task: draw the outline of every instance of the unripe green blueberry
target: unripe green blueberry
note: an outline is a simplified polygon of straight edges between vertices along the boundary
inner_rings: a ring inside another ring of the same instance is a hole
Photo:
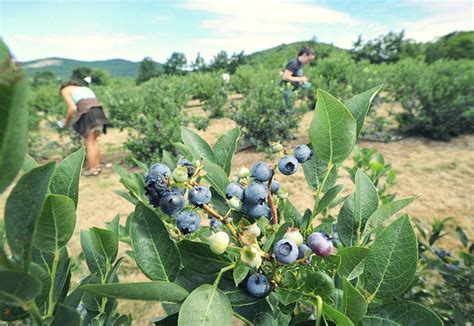
[[[237,198],[235,197],[230,198],[232,199],[227,200],[227,205],[233,209],[237,210],[239,209],[241,205],[241,201]]]
[[[238,183],[239,181],[239,177],[238,176],[234,176],[231,178],[231,182],[233,182]]]
[[[283,150],[283,145],[281,143],[277,142],[278,143],[273,143],[272,146],[272,150],[275,152],[279,152]]]
[[[179,183],[183,183],[187,181],[188,179],[188,169],[184,166],[177,166],[173,172],[173,177],[175,181]]]
[[[290,230],[292,231],[288,231],[284,234],[283,238],[288,240],[292,240],[298,247],[302,245],[304,241],[303,237],[299,231],[295,230]]]
[[[278,198],[283,200],[284,199],[288,198],[288,191],[286,189],[280,188],[277,194],[277,196]]]
[[[256,223],[253,224],[248,227],[248,229],[249,233],[255,235],[256,237],[260,236],[261,232],[260,228],[259,227]]]
[[[209,237],[210,243],[210,248],[213,253],[217,254],[221,254],[225,252],[229,243],[229,237],[227,233],[222,231],[221,231],[214,234]]]
[[[248,178],[246,177],[250,176],[250,170],[248,168],[244,167],[243,167],[238,171],[237,176],[240,178]]]
[[[252,268],[259,268],[262,263],[262,259],[258,248],[254,246],[246,246],[241,249],[241,261],[248,266]]]

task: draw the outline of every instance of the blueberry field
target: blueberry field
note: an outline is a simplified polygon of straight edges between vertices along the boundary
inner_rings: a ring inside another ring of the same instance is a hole
[[[436,51],[424,45],[422,58],[407,52],[392,62],[377,62],[364,48],[347,52],[325,44],[312,42],[320,57],[304,71],[313,82],[309,88],[293,91],[287,103],[282,99],[289,86],[280,84],[280,71],[301,43],[226,60],[226,65],[182,71],[169,63],[151,75],[145,59],[136,78],[115,77],[99,71],[91,85],[113,125],[98,141],[102,152],[100,176],[84,176],[85,149],[76,133],[57,125],[67,110],[58,92],[60,81],[49,73],[29,74],[13,61],[6,44],[0,43],[0,116],[0,170],[0,320],[8,324],[61,325],[468,325],[474,316],[472,259],[474,171],[474,64],[472,58],[436,57]]]

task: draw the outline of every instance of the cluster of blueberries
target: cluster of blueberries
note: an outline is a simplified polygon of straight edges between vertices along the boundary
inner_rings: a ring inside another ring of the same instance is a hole
[[[152,165],[145,178],[145,193],[152,205],[159,208],[166,214],[170,216],[176,216],[176,227],[184,234],[195,232],[200,226],[201,220],[199,216],[194,210],[186,209],[185,191],[188,187],[188,202],[196,207],[202,207],[210,203],[212,196],[209,188],[201,185],[191,185],[186,182],[196,176],[199,163],[195,165],[185,159],[180,159],[173,173],[165,164],[159,163]],[[250,171],[245,168],[239,170],[236,178],[225,188],[225,195],[229,206],[235,210],[239,210],[247,216],[253,219],[264,217],[272,220],[272,211],[268,204],[269,191],[268,186],[271,179],[270,195],[275,195],[281,199],[285,199],[288,194],[273,177],[274,171],[271,166],[263,162],[257,162]],[[324,234],[317,232],[310,234],[305,245],[302,234],[296,229],[290,229],[285,234],[283,238],[274,244],[273,253],[276,260],[282,264],[290,264],[297,260],[310,261],[312,253],[324,257],[330,255],[333,249],[333,243]],[[307,145],[298,145],[295,149],[293,155],[284,155],[279,159],[277,167],[280,173],[287,176],[292,175],[297,172],[300,163],[304,163],[314,155],[312,151]],[[265,275],[256,273],[250,276],[247,281],[247,288],[250,295],[260,298],[268,295],[272,289],[270,283]],[[212,251],[217,254],[221,254],[226,250],[229,240],[227,233],[221,231],[214,234],[210,237],[210,246]],[[221,228],[223,222],[211,216],[210,227],[216,231]],[[273,148],[277,151],[282,152],[281,143]],[[246,179],[245,186],[239,180]],[[258,227],[255,223],[252,228]],[[260,234],[259,228],[256,235]]]

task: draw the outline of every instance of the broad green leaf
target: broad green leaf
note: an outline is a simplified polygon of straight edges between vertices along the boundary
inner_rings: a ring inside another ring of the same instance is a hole
[[[0,271],[0,303],[21,307],[32,300],[41,293],[41,283],[35,277],[24,272],[16,271],[18,272],[8,271]]]
[[[306,293],[312,293],[320,296],[324,299],[330,298],[335,288],[334,281],[330,276],[325,273],[321,271],[312,272],[308,273],[305,277],[303,286],[301,290]]]
[[[91,284],[80,286],[85,291],[95,295],[120,299],[132,300],[155,301],[176,303],[180,303],[187,297],[188,293],[184,288],[176,284],[162,281],[155,281],[151,282],[123,283],[96,285],[98,284]]]
[[[366,223],[363,231],[362,238],[366,238],[373,230],[381,226],[386,220],[399,211],[414,201],[417,197],[412,197],[410,198],[402,199],[385,204],[377,209],[369,218]]]
[[[317,214],[321,213],[324,209],[328,208],[337,196],[342,190],[344,188],[343,185],[337,185],[332,188],[328,190],[319,202],[316,212],[316,214]]]
[[[169,152],[163,149],[162,158],[163,163],[167,165],[171,170],[172,172],[176,167],[177,159]]]
[[[309,139],[319,158],[324,162],[331,162],[335,164],[342,163],[352,151],[356,140],[356,121],[344,104],[330,94],[318,88],[317,93],[317,100],[316,109],[310,126],[309,135]]]
[[[114,262],[117,256],[118,252],[118,238],[116,234],[109,230],[94,227],[90,229],[90,235],[92,244],[97,252],[104,257],[106,257],[110,263]]]
[[[232,325],[232,308],[229,300],[221,290],[208,284],[204,284],[193,291],[185,300],[181,307],[178,320],[179,325],[207,326],[224,325]]]
[[[176,245],[170,237],[165,225],[156,213],[142,203],[138,201],[134,214],[130,230],[133,250],[137,265],[148,278],[154,281],[165,281],[170,282],[174,280],[178,275],[180,267],[180,254]]]
[[[257,318],[255,321],[255,326],[274,326],[289,325],[290,319],[291,321],[291,316],[284,314],[280,311],[276,312],[272,314],[265,312],[258,314]]]
[[[368,176],[360,169],[356,173],[355,179],[356,189],[354,200],[354,217],[359,227],[358,233],[360,237],[361,230],[360,228],[364,226],[367,220],[376,210],[378,206],[378,197],[377,190]]]
[[[260,300],[253,304],[244,306],[235,307],[234,309],[236,312],[250,321],[254,322],[259,315],[265,312],[273,313],[273,308],[272,306],[274,298],[277,298],[271,293],[266,300]]]
[[[82,299],[84,292],[82,286],[88,284],[96,278],[98,276],[94,273],[90,274],[86,277],[80,281],[80,286],[76,287],[66,298],[63,303],[68,306],[74,308],[78,306]]]
[[[274,291],[278,299],[282,304],[287,305],[294,302],[298,301],[304,294],[301,290],[297,289],[280,287],[277,287]]]
[[[333,278],[336,274],[338,269],[341,261],[341,257],[337,254],[331,254],[330,256],[326,257],[313,256],[310,264],[313,269],[316,270],[321,271],[327,274]]]
[[[364,271],[366,287],[372,297],[387,299],[396,297],[404,292],[413,280],[415,274],[418,256],[417,239],[409,220],[408,216],[404,215],[390,224],[387,228],[378,235],[371,248],[367,256]]]
[[[91,273],[95,273],[103,275],[105,274],[106,257],[102,255],[97,251],[92,243],[90,231],[81,231],[80,235],[80,239],[81,245],[86,263]]]
[[[22,167],[22,169],[24,172],[28,172],[32,169],[38,166],[38,163],[27,153],[26,152],[24,159]]]
[[[307,183],[312,190],[316,191],[319,186],[322,182],[328,166],[327,162],[323,162],[318,156],[317,153],[314,153],[313,157],[309,160],[302,164],[305,177]],[[337,166],[333,166],[330,172],[322,190],[323,193],[327,192],[331,188],[335,185],[338,176],[337,171]]]
[[[72,199],[76,207],[78,203],[79,189],[79,182],[83,164],[85,155],[84,147],[80,147],[82,148],[66,157],[57,167],[52,177],[50,189],[53,194],[63,195]]]
[[[233,277],[234,283],[236,287],[246,278],[250,270],[250,268],[246,265],[240,261],[236,264],[236,266],[233,270]]]
[[[365,316],[362,320],[361,322],[362,326],[402,326],[402,324],[396,322],[382,317],[374,316]]]
[[[328,319],[332,321],[338,326],[354,326],[354,323],[345,315],[329,305],[325,303],[323,303],[323,313],[327,319]]]
[[[106,225],[107,229],[115,233],[119,238],[120,234],[120,214],[117,213],[113,219],[109,222],[106,222]]]
[[[288,200],[287,199],[284,203],[283,209],[281,212],[284,218],[285,222],[289,222],[290,223],[294,226],[299,226],[302,220],[302,216],[301,215],[295,206]],[[281,221],[281,217],[280,216],[279,221]]]
[[[360,133],[362,128],[367,114],[370,108],[371,103],[383,86],[384,85],[380,85],[361,93],[356,95],[344,103],[355,119],[357,124],[357,137]]]
[[[218,162],[214,153],[212,149],[208,143],[201,137],[196,133],[190,129],[185,127],[181,127],[181,137],[183,142],[195,160],[203,159],[211,162],[217,164]]]
[[[338,254],[341,258],[341,263],[339,267],[338,272],[342,277],[346,278],[350,281],[358,277],[363,273],[364,269],[364,265],[365,259],[369,252],[369,248],[357,247],[346,247],[338,250]]]
[[[200,242],[196,242],[187,240],[183,240],[177,245],[181,254],[181,261],[185,268],[189,268],[197,271],[201,273],[211,274],[219,272],[223,268],[231,264],[232,260],[225,254],[218,255],[213,253],[210,249],[209,244]]]
[[[50,325],[53,326],[62,326],[66,325],[71,326],[79,326],[81,322],[81,317],[79,313],[76,309],[62,304],[58,304],[58,305],[55,312],[54,317]]]
[[[204,170],[206,170],[207,174],[205,177],[206,180],[215,190],[222,198],[225,198],[225,189],[229,183],[227,175],[221,167],[209,161],[205,161]]]
[[[361,320],[367,312],[368,304],[365,298],[350,282],[343,278],[343,297],[342,312],[354,322],[356,323]]]
[[[463,230],[458,224],[455,229],[456,235],[457,233],[458,238],[462,243],[465,247],[467,247],[469,242],[467,236]]]
[[[357,241],[357,236],[358,224],[354,216],[354,199],[356,195],[352,194],[346,198],[339,212],[337,222],[337,228],[340,240],[346,246],[352,246],[356,245]]]
[[[27,106],[28,80],[16,66],[5,44],[0,39],[0,64],[1,68],[0,81],[0,184],[0,193],[1,195],[14,179],[18,172],[20,171],[27,148],[28,136],[27,138],[28,126],[28,113]]]
[[[237,126],[225,134],[219,137],[213,149],[217,162],[223,169],[228,176],[231,171],[231,166],[234,154],[237,148],[238,143],[240,136],[240,130]]]
[[[443,324],[442,320],[432,311],[426,307],[418,303],[407,301],[398,301],[382,306],[376,310],[376,315],[398,323],[405,326],[418,326],[423,325],[438,326],[442,326]]]
[[[192,155],[189,151],[185,144],[184,144],[180,142],[173,142],[172,144],[179,152],[182,155],[187,159],[191,161],[193,160],[193,156]],[[169,167],[171,168],[170,165]]]
[[[35,247],[43,251],[52,253],[66,245],[71,238],[75,229],[76,217],[75,206],[73,200],[62,195],[50,195],[47,196],[37,222],[36,237],[35,235],[34,243]]]
[[[178,318],[179,314],[178,313],[174,313],[174,314],[163,316],[157,317],[150,320],[155,326],[176,326],[178,322]]]
[[[36,295],[35,301],[41,313],[47,312],[48,304],[48,299],[50,290],[51,282],[51,277],[47,270],[42,266],[34,262],[30,263],[30,269],[29,273],[35,277],[41,284],[41,292],[37,297]]]
[[[31,258],[31,254],[36,224],[45,197],[49,187],[50,179],[56,163],[52,162],[47,164],[33,169],[21,177],[9,196],[6,203],[5,210],[5,228],[7,239],[15,261],[21,264],[24,270],[27,270]]]

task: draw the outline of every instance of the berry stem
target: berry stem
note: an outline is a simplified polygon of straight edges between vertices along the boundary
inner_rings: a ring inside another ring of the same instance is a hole
[[[274,173],[272,173],[272,177],[271,175],[269,182],[268,180],[268,201],[270,209],[271,209],[273,221],[273,224],[278,224],[277,210],[275,205],[273,201],[271,188],[272,186],[272,184]]]
[[[210,207],[208,205],[204,204],[202,207],[207,213],[217,218],[223,223],[225,224],[228,229],[235,238],[240,241],[240,240],[235,229],[232,224],[228,222],[228,220],[221,215]]]
[[[235,263],[221,269],[216,279],[213,284],[213,287],[216,288],[218,287],[220,280],[221,280],[224,273],[231,270],[235,268],[236,264]]]
[[[317,313],[316,326],[320,326],[322,317],[323,307],[323,302],[321,297],[320,296],[316,296],[317,306],[316,305]]]

